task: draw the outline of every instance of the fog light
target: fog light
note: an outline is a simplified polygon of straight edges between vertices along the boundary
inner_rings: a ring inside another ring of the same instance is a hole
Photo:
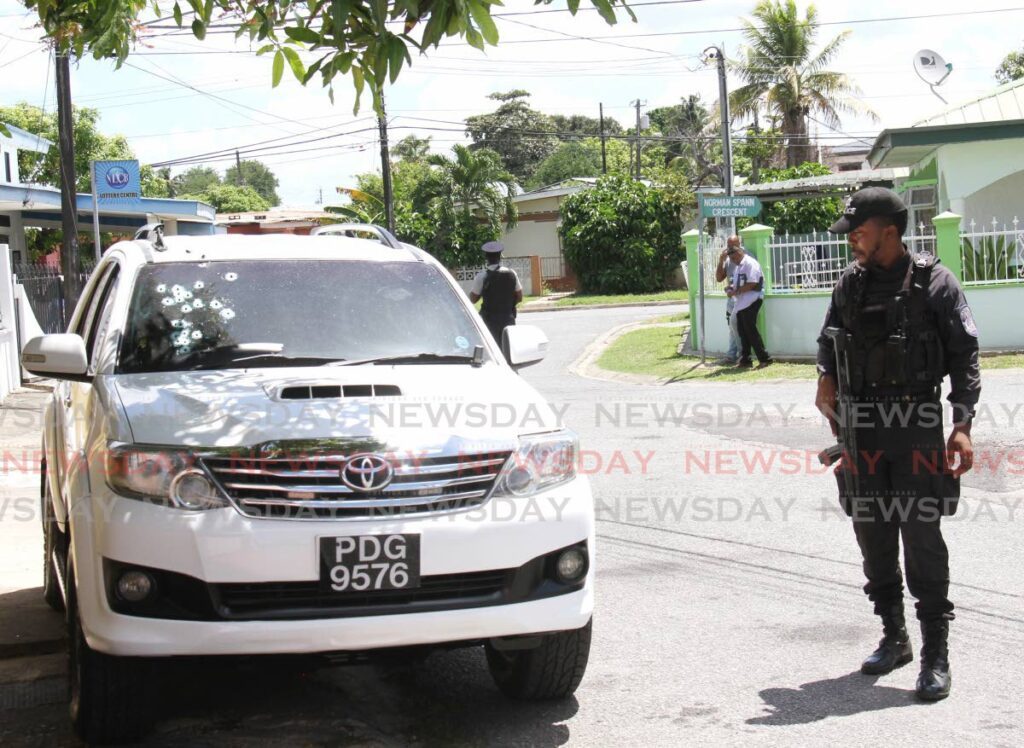
[[[506,478],[506,486],[513,494],[524,494],[530,491],[533,479],[533,475],[529,469],[519,465],[509,472]]]
[[[149,596],[155,586],[153,580],[148,573],[134,570],[130,570],[123,573],[117,581],[117,592],[122,599],[129,602],[140,602]]]
[[[577,582],[586,574],[587,568],[587,558],[583,551],[577,548],[571,548],[562,552],[558,558],[556,565],[556,573],[560,581],[564,583],[573,583]]]
[[[176,476],[172,483],[170,491],[173,499],[183,508],[193,510],[199,510],[222,506],[223,502],[218,495],[215,488],[203,472],[196,470],[188,470]]]

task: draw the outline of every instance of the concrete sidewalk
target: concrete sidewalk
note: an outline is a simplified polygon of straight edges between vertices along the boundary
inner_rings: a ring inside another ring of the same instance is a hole
[[[60,702],[65,698],[65,629],[63,616],[47,607],[42,597],[42,535],[40,519],[40,461],[42,408],[50,394],[50,387],[44,384],[19,389],[9,395],[0,406],[0,709],[25,708]]]

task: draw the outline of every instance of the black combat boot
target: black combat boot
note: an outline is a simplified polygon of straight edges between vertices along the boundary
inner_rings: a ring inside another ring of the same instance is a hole
[[[948,641],[949,621],[944,619],[921,621],[923,641],[921,652],[921,669],[916,687],[916,695],[920,700],[935,701],[943,699],[949,695],[951,684],[951,676],[948,655]]]
[[[861,672],[866,674],[877,675],[889,673],[895,668],[911,662],[913,658],[913,653],[905,623],[903,604],[898,603],[885,612],[880,614],[883,622],[883,637],[880,641],[877,649],[862,663]]]

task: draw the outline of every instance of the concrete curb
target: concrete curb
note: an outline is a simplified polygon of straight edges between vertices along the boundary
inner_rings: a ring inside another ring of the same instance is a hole
[[[611,329],[592,341],[581,354],[568,368],[569,372],[581,377],[601,381],[607,381],[654,386],[665,386],[667,381],[655,376],[614,372],[602,369],[597,364],[597,360],[605,349],[626,333],[645,328],[654,327],[670,328],[679,325],[681,328],[681,323],[653,323],[641,321],[624,324]]]
[[[517,310],[521,313],[548,311],[571,311],[585,309],[600,309],[634,307],[681,306],[689,307],[685,300],[670,300],[668,301],[640,302],[613,304],[578,305],[570,306],[558,306],[554,304],[542,304],[538,303],[521,307]]]

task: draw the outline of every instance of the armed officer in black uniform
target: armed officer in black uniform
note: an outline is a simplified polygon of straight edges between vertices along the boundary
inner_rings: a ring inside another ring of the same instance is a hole
[[[852,409],[849,420],[856,443],[856,458],[844,455],[838,470],[855,469],[856,496],[841,496],[844,509],[852,516],[867,581],[864,589],[882,620],[883,636],[878,648],[862,664],[862,672],[881,675],[914,659],[905,624],[899,548],[902,536],[908,589],[915,599],[923,640],[916,694],[925,701],[946,698],[951,684],[947,639],[954,606],[948,599],[948,553],[940,529],[940,517],[955,512],[960,476],[972,466],[971,421],[980,392],[977,329],[959,283],[951,272],[930,255],[911,256],[902,240],[907,224],[907,208],[896,194],[883,188],[866,188],[852,195],[841,219],[830,228],[832,233],[847,234],[855,262],[845,270],[836,286],[819,342],[817,405],[836,429],[837,376],[836,340],[824,331],[837,327],[848,356]],[[954,426],[944,445],[940,385],[948,374]]]
[[[503,340],[502,336],[505,328],[516,323],[516,305],[522,301],[523,293],[521,282],[513,269],[501,264],[502,243],[494,241],[485,243],[482,248],[486,258],[486,269],[479,272],[474,279],[470,294],[470,298],[473,303],[483,297],[480,315],[494,338],[501,347]]]

